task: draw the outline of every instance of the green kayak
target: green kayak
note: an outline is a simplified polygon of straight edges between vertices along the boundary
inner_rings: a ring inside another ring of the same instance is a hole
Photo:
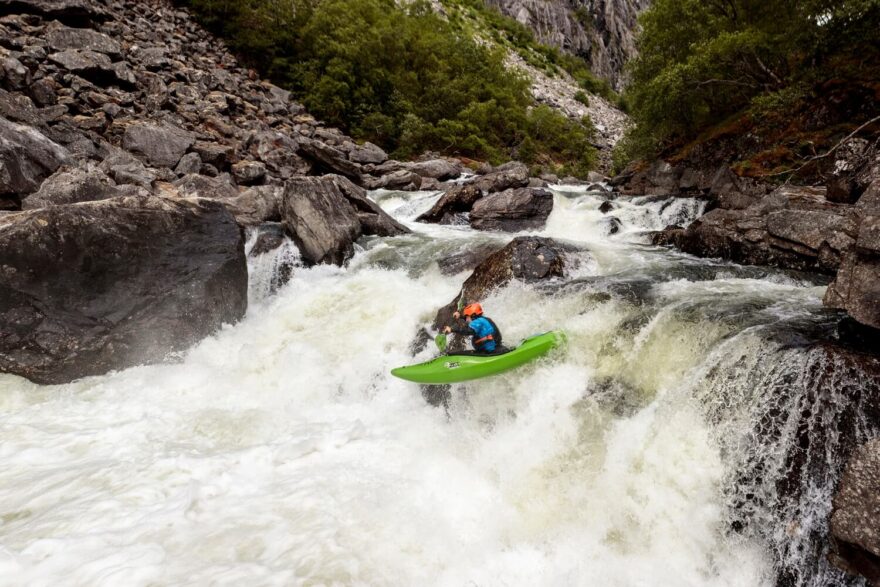
[[[565,341],[565,334],[560,331],[552,331],[527,338],[518,346],[506,353],[493,355],[443,355],[423,363],[391,369],[392,375],[410,381],[427,384],[440,384],[455,383],[495,375],[522,365],[545,354]]]

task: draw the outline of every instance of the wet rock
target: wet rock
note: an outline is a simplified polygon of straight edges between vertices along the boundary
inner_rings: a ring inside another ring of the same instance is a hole
[[[613,204],[609,201],[604,201],[598,208],[601,213],[606,214],[614,210],[615,209]]]
[[[467,250],[455,254],[444,256],[437,261],[440,271],[445,275],[455,275],[464,271],[474,269],[491,255],[502,248],[500,245],[493,243],[484,243],[469,247]]]
[[[366,191],[343,176],[329,175],[322,178],[333,183],[342,195],[354,206],[361,224],[362,233],[366,235],[389,236],[396,236],[410,233],[411,231],[388,215],[377,203],[367,197]]]
[[[542,188],[522,188],[518,189],[509,189],[502,192],[490,194],[476,201],[471,209],[470,223],[473,228],[480,230],[497,230],[514,232],[518,231],[539,229],[543,227],[553,207],[553,196],[551,192]]]
[[[310,264],[327,263],[341,265],[353,255],[353,242],[362,235],[361,223],[355,209],[341,191],[335,182],[321,177],[296,177],[287,182],[281,205],[281,215],[285,228],[300,249],[304,261]]]
[[[42,383],[61,383],[134,365],[165,360],[169,353],[185,349],[225,324],[235,322],[244,315],[247,304],[247,272],[241,234],[231,215],[220,204],[124,197],[0,216],[0,350],[0,369]]]
[[[526,282],[535,282],[565,276],[566,256],[578,249],[547,238],[537,237],[517,237],[502,249],[492,254],[479,264],[464,283],[460,292],[449,304],[439,310],[434,322],[434,328],[439,329],[453,321],[452,313],[457,309],[458,300],[462,298],[466,302],[482,300],[495,289],[502,287],[514,279]]]
[[[832,551],[829,557],[834,564],[844,570],[865,577],[872,584],[880,584],[880,437],[859,447],[849,459],[833,501],[834,509],[831,518],[831,535]]]
[[[880,209],[874,213],[865,213],[859,216],[860,221],[855,246],[846,252],[834,281],[826,291],[824,302],[826,306],[845,310],[855,319],[861,323],[876,329],[880,329]],[[880,182],[876,185],[880,188]]]
[[[107,199],[121,195],[119,191],[105,174],[97,169],[89,170],[75,168],[67,170],[63,169],[57,172],[43,182],[38,191],[22,200],[22,210],[29,210],[51,206],[56,206],[81,202]]]
[[[71,162],[71,157],[67,150],[50,140],[34,128],[14,123],[0,117],[0,197],[7,196],[20,197],[35,191],[46,177],[53,173],[63,164]]]
[[[252,247],[248,253],[249,256],[253,257],[269,253],[279,248],[285,241],[286,237],[282,227],[270,223],[260,227],[260,231]]]
[[[616,234],[622,229],[622,223],[617,217],[611,216],[603,219],[603,224],[607,235],[611,235]]]
[[[433,205],[431,209],[417,217],[415,221],[422,222],[439,223],[444,224],[451,223],[456,214],[468,212],[482,196],[482,191],[477,186],[470,184],[453,186]]]
[[[159,167],[174,168],[187,150],[194,142],[194,136],[188,132],[164,123],[159,125],[146,122],[138,122],[126,127],[122,142],[123,148],[143,159],[146,163]]]

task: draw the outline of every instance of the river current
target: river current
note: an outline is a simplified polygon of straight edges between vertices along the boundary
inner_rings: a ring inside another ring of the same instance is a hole
[[[486,242],[502,244],[512,236],[412,221],[438,198],[436,193],[375,192],[371,196],[415,233],[397,238],[364,238],[348,267],[301,267],[293,243],[251,260],[250,306],[245,320],[202,342],[173,363],[133,368],[60,386],[41,386],[0,374],[0,585],[152,586],[156,585],[743,586],[774,585],[783,569],[791,585],[850,584],[824,562],[821,541],[834,479],[809,484],[791,504],[775,494],[772,470],[780,468],[791,436],[755,437],[754,422],[787,409],[766,391],[816,358],[785,340],[823,336],[835,319],[820,306],[825,284],[813,277],[692,257],[646,244],[645,231],[690,222],[702,212],[702,202],[656,198],[619,199],[608,216],[598,211],[603,195],[564,185],[555,190],[555,208],[541,234],[582,245],[565,279],[536,285],[512,283],[481,302],[510,342],[557,327],[568,332],[568,347],[547,358],[497,377],[451,387],[446,407],[428,405],[417,385],[390,377],[390,368],[430,358],[436,349],[410,352],[412,337],[455,295],[468,274],[442,275],[436,261]],[[285,263],[295,265],[291,282],[277,289],[276,271]],[[610,215],[620,220],[619,231],[610,235]],[[794,392],[784,402],[804,400]]]

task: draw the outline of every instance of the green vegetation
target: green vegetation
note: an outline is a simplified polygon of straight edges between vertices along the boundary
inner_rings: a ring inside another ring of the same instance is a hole
[[[513,157],[558,172],[584,175],[593,165],[595,152],[589,141],[593,129],[588,121],[572,121],[547,107],[534,107],[526,79],[505,69],[503,48],[475,42],[468,29],[438,17],[423,0],[399,6],[392,0],[180,0],[251,66],[294,93],[314,115],[359,139],[373,141],[402,159],[428,150],[497,162]],[[509,42],[532,44],[532,35],[519,24],[483,7],[481,0],[458,2],[460,11],[491,15],[493,30]]]
[[[671,0],[656,0],[641,17],[642,31],[638,39],[639,57],[630,65],[631,81],[626,96],[635,124],[616,155],[617,161],[648,156],[670,147],[681,146],[701,135],[720,133],[723,125],[751,125],[763,139],[810,128],[810,106],[818,101],[831,105],[829,79],[853,94],[865,89],[868,96],[877,90],[878,34],[880,27],[880,0]],[[837,117],[852,116],[850,129],[871,116],[856,111]],[[792,118],[803,115],[801,125],[792,127]],[[826,124],[835,124],[839,121],[829,116]],[[819,138],[803,136],[804,143]]]

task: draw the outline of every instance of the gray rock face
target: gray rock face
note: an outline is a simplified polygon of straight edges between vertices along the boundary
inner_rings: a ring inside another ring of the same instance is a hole
[[[56,18],[65,22],[77,22],[75,23],[102,21],[108,17],[107,13],[91,0],[0,0],[0,14],[15,14],[22,13],[39,15],[50,18]]]
[[[542,188],[519,188],[491,194],[480,199],[473,205],[470,216],[470,223],[473,228],[480,230],[497,230],[514,232],[518,231],[539,229],[543,227],[553,207],[553,196],[551,192]]]
[[[830,558],[833,563],[846,571],[864,576],[873,585],[880,584],[880,439],[876,439],[859,447],[849,460],[834,499],[834,509],[831,519],[832,552]]]
[[[577,251],[572,247],[547,238],[535,237],[517,237],[500,250],[491,254],[480,263],[464,283],[460,292],[451,302],[439,310],[434,322],[434,328],[439,329],[446,325],[451,324],[459,299],[464,299],[466,303],[483,300],[492,291],[505,285],[514,279],[529,282],[533,282],[565,276],[566,267],[566,255]],[[463,341],[458,336],[449,349],[460,350],[463,346]],[[491,314],[490,309],[485,308],[487,314]]]
[[[195,198],[205,198],[223,200],[234,198],[238,196],[239,192],[237,188],[223,177],[209,177],[197,174],[188,174],[172,183],[176,187],[180,197]]]
[[[451,188],[434,204],[430,210],[420,215],[416,220],[420,222],[428,222],[445,224],[454,223],[456,215],[468,212],[482,196],[482,191],[474,185],[459,185]]]
[[[650,0],[487,0],[487,3],[533,30],[540,41],[584,58],[590,65],[591,70],[597,75],[608,80],[618,89],[624,84],[623,67],[627,60],[636,55],[635,39],[638,13],[648,7]]]
[[[364,190],[343,176],[328,175],[321,177],[298,177],[287,182],[280,207],[280,213],[286,229],[298,246],[305,261],[312,264],[325,263],[342,264],[352,256],[354,241],[362,235],[392,236],[409,233],[408,229],[389,216],[374,202],[368,199]]]
[[[168,200],[163,198],[122,197],[0,216],[0,369],[42,383],[60,383],[129,366],[165,360],[168,353],[184,349],[228,323],[238,321],[245,313],[247,302],[247,272],[241,233],[232,216],[220,204]]]
[[[829,204],[808,189],[783,188],[743,209],[714,209],[703,216],[686,229],[674,228],[664,231],[655,237],[655,244],[673,243],[686,252],[707,257],[722,257],[739,263],[757,265],[769,265],[792,269],[816,271],[833,274],[840,265],[842,256],[853,246],[856,226],[850,217],[848,209]]]
[[[0,197],[7,196],[21,197],[36,190],[47,176],[53,173],[63,164],[71,162],[71,156],[67,150],[50,140],[34,128],[10,122],[0,117]]]
[[[444,159],[432,159],[432,160],[413,162],[404,164],[408,170],[422,177],[432,178],[442,181],[458,178],[462,172],[462,166],[460,163],[451,161]]]
[[[473,181],[473,185],[480,189],[486,193],[501,191],[511,188],[527,187],[529,181],[529,171],[525,164],[516,161],[507,163],[496,168],[490,172],[478,177]]]
[[[119,189],[114,186],[105,174],[97,170],[70,169],[57,172],[43,182],[39,190],[22,201],[22,209],[27,210],[90,201],[101,200],[122,195]]]
[[[359,164],[381,164],[388,160],[388,155],[379,147],[370,142],[366,142],[362,145],[358,145],[352,146],[348,152],[348,159]]]
[[[89,29],[68,27],[60,25],[56,25],[51,27],[45,36],[50,48],[56,51],[77,50],[86,50],[105,54],[113,58],[119,58],[122,54],[121,44],[102,33]]]
[[[287,182],[281,206],[281,215],[285,228],[299,247],[303,260],[311,264],[331,263],[341,265],[353,255],[353,242],[362,235],[361,223],[354,208],[333,181],[322,178],[302,177]]]
[[[232,174],[238,184],[243,185],[252,185],[260,183],[265,179],[267,171],[266,167],[262,162],[256,161],[241,161],[231,166]]]
[[[860,323],[880,330],[880,177],[866,191],[855,207],[854,220],[857,224],[855,244],[845,254],[835,280],[827,289],[824,301],[826,306],[845,310]]]
[[[126,127],[122,143],[124,149],[140,157],[147,163],[154,166],[174,168],[187,150],[194,142],[194,136],[190,133],[166,124],[157,125],[150,123],[136,123]]]

